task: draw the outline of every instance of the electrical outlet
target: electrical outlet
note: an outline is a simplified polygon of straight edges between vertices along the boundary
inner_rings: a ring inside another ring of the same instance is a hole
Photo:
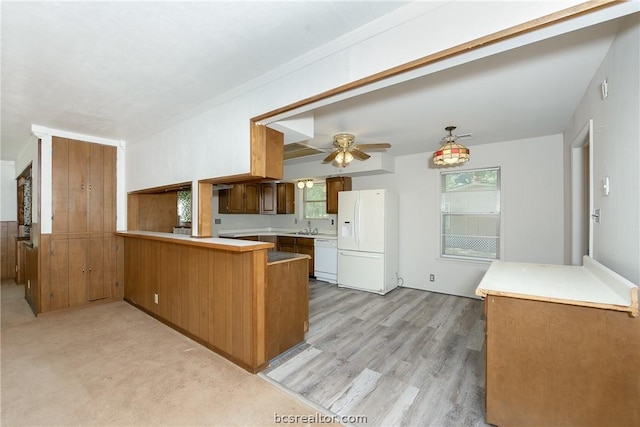
[[[215,219],[214,220],[214,224],[221,224],[221,218],[217,218]]]
[[[154,303],[157,304],[158,304],[158,295],[156,292],[154,295]]]
[[[30,289],[30,280],[28,280],[27,283],[27,288]]]
[[[430,274],[429,278],[430,282],[435,282],[435,276],[434,274]]]
[[[331,225],[334,225],[334,219],[331,219]]]

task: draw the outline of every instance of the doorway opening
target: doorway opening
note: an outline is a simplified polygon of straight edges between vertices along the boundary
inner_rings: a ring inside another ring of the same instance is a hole
[[[592,163],[593,141],[593,121],[591,118],[571,143],[571,204],[572,208],[571,221],[571,265],[582,265],[583,255],[591,256],[593,245],[592,232],[593,224],[591,220],[592,202]]]

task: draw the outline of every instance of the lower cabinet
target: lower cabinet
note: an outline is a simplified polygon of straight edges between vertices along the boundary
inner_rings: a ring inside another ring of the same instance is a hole
[[[278,250],[285,252],[305,254],[310,256],[308,268],[309,268],[309,277],[313,277],[315,273],[314,272],[314,239],[310,238],[283,236],[278,236]]]
[[[485,298],[486,328],[486,423],[499,426],[606,426],[640,426],[640,405],[637,398],[640,394],[638,338],[640,334],[640,319],[621,311],[520,298],[489,295]]]
[[[46,311],[66,308],[113,296],[115,284],[115,266],[116,256],[115,239],[112,235],[102,236],[70,237],[55,236],[51,239],[48,264],[49,268],[48,283],[43,283],[48,291],[43,293],[48,295],[48,303],[44,308],[50,309]]]

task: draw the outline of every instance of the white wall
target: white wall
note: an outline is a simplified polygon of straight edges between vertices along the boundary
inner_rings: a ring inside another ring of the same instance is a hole
[[[414,2],[380,19],[329,45],[316,50],[303,57],[200,108],[193,117],[177,121],[163,130],[135,141],[128,141],[126,171],[127,191],[249,172],[249,119],[305,98],[407,62],[568,7],[581,1],[547,2],[484,2]],[[453,21],[456,31],[448,31]],[[491,45],[487,49],[498,49],[497,45]],[[478,20],[479,15],[492,17]],[[435,32],[442,37],[432,37]]]
[[[588,121],[593,117],[594,125],[593,161],[594,175],[594,208],[601,208],[601,223],[593,225],[593,258],[634,283],[640,283],[640,175],[639,171],[640,157],[640,58],[640,17],[636,15],[628,18],[618,34],[602,64],[594,76],[564,134],[566,148],[565,157],[570,157],[569,145]],[[611,185],[610,196],[605,196],[602,190],[602,183],[605,177],[609,177]],[[601,82],[608,80],[609,96],[603,100],[601,94]],[[565,181],[570,186],[570,171],[566,170]]]
[[[15,166],[15,162],[2,160],[0,164],[0,187],[1,191],[0,204],[0,221],[17,221],[17,192]]]
[[[500,166],[502,181],[502,218],[503,260],[508,261],[563,264],[563,204],[562,135],[554,135],[545,137],[503,142],[471,147],[471,161],[455,170]],[[407,287],[472,297],[476,287],[488,267],[488,263],[447,260],[439,258],[439,170],[431,166],[431,153],[397,157],[394,174],[365,177],[354,177],[353,182],[354,190],[377,188],[386,188],[396,192],[399,197],[399,274]],[[435,274],[436,282],[429,282],[429,274]]]

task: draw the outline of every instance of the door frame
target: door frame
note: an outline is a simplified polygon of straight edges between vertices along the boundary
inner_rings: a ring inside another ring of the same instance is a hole
[[[582,265],[585,244],[588,244],[587,255],[592,256],[593,252],[593,222],[590,217],[593,209],[593,119],[590,119],[583,127],[571,143],[571,261],[571,265]],[[588,157],[585,161],[585,149]]]

